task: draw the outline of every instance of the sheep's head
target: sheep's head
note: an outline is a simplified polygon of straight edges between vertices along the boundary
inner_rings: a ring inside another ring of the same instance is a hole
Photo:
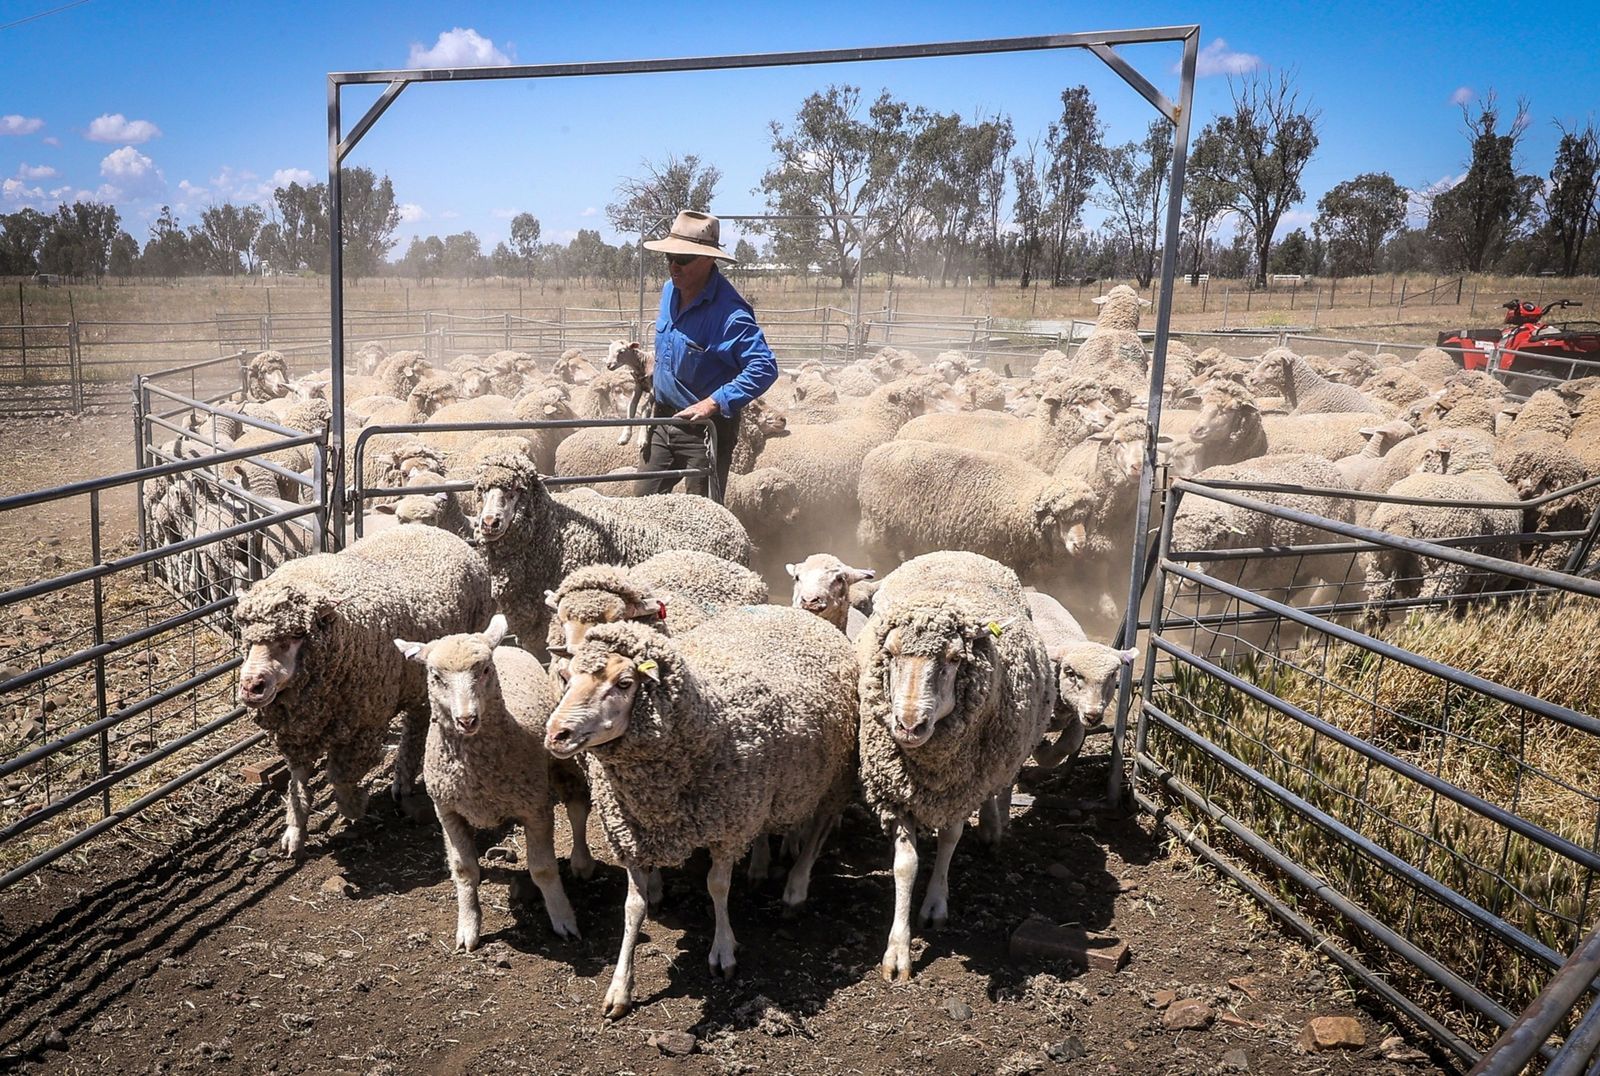
[[[594,380],[600,373],[584,356],[578,348],[570,348],[557,359],[552,371],[558,379],[573,385],[582,385]]]
[[[255,710],[269,706],[294,679],[301,668],[305,645],[328,630],[343,599],[325,587],[309,581],[298,581],[269,577],[240,596],[235,615],[246,650],[239,672],[238,698],[242,704]]]
[[[1260,411],[1247,390],[1226,380],[1208,383],[1201,397],[1202,403],[1200,414],[1190,431],[1189,438],[1197,444],[1231,444],[1260,426]]]
[[[992,635],[998,637],[1010,622],[986,621],[972,608],[954,603],[927,608],[903,608],[874,628],[874,635],[863,638],[875,639],[885,666],[887,706],[881,717],[891,738],[904,749],[916,748],[930,741],[940,723],[960,719],[967,709],[992,690],[999,670],[992,658]],[[963,669],[970,672],[966,685],[961,683]]]
[[[779,408],[759,398],[748,403],[740,415],[752,424],[766,437],[784,436],[787,432],[787,415]]]
[[[1092,490],[1077,478],[1059,478],[1049,483],[1035,499],[1033,507],[1034,517],[1040,533],[1049,545],[1053,538],[1070,558],[1083,553],[1088,544],[1087,524],[1092,517],[1096,507],[1096,499]]]
[[[1296,357],[1286,348],[1274,348],[1263,354],[1246,378],[1246,387],[1256,396],[1284,396],[1286,391],[1290,361]]]
[[[531,496],[543,489],[537,470],[525,456],[510,454],[493,454],[484,459],[475,478],[474,490],[481,505],[475,523],[480,542],[489,543],[497,541],[508,532],[514,519]]]
[[[1098,328],[1137,330],[1142,308],[1151,305],[1149,300],[1143,298],[1129,285],[1116,285],[1105,294],[1092,300],[1101,309],[1096,323]]]
[[[1087,641],[1067,644],[1052,651],[1050,655],[1057,674],[1058,694],[1056,726],[1063,727],[1074,718],[1089,726],[1100,725],[1115,696],[1121,671],[1126,666],[1131,666],[1138,656],[1138,649],[1118,649]]]
[[[464,399],[475,398],[491,394],[494,390],[493,379],[494,375],[492,371],[481,367],[471,366],[459,372],[460,397]]]
[[[531,394],[517,405],[516,413],[519,418],[547,421],[575,418],[576,414],[570,403],[570,391],[563,385],[549,385]]]
[[[1122,480],[1133,480],[1141,474],[1144,461],[1144,443],[1148,436],[1149,426],[1145,419],[1138,416],[1124,415],[1110,427],[1090,436],[1086,441],[1099,444],[1099,458],[1102,466],[1109,465]],[[1157,438],[1157,444],[1171,444],[1171,439],[1163,435]]]
[[[507,623],[503,615],[495,614],[484,632],[452,635],[426,643],[395,639],[394,644],[406,660],[425,666],[427,670],[427,682],[433,717],[442,730],[470,737],[478,731],[483,715],[493,711],[501,693],[493,657],[507,630]]]
[[[738,505],[741,519],[760,520],[765,527],[780,524],[786,526],[794,524],[799,519],[799,492],[795,480],[788,472],[778,468],[760,468],[743,475],[730,475],[729,500]]]
[[[361,346],[355,357],[359,371],[364,375],[370,376],[381,362],[389,356],[386,350],[379,342],[369,341]]]
[[[626,735],[633,739],[657,739],[666,731],[663,712],[669,709],[656,701],[674,696],[681,685],[680,657],[670,639],[636,623],[620,622],[596,626],[589,632],[567,665],[568,682],[563,696],[548,720],[545,744],[550,755],[562,759],[614,743]]]
[[[443,407],[455,402],[460,398],[455,378],[447,375],[433,374],[420,379],[410,392],[408,399],[423,415],[431,415]]]
[[[645,363],[640,342],[634,341],[613,340],[609,345],[606,369],[612,371],[627,369],[635,380],[643,380],[645,376]]]
[[[807,402],[815,404],[838,404],[838,393],[836,387],[811,371],[797,377],[794,388],[794,399],[798,402]]]
[[[605,565],[598,565],[578,569],[568,575],[555,590],[545,591],[545,604],[552,614],[547,635],[547,648],[555,653],[570,657],[575,653],[591,629],[600,624],[634,621],[656,624],[666,619],[667,603],[648,587],[633,582],[624,568]]]
[[[810,554],[803,562],[785,564],[785,571],[794,580],[791,605],[803,609],[844,630],[851,606],[850,589],[854,584],[875,578],[876,571],[851,567],[829,553]]]
[[[255,355],[248,363],[248,383],[251,397],[258,400],[280,398],[290,394],[290,383],[286,359],[281,352],[269,350]]]
[[[1049,385],[1042,390],[1039,399],[1045,421],[1053,426],[1060,422],[1064,415],[1072,414],[1092,432],[1098,432],[1107,428],[1116,418],[1115,396],[1090,379],[1075,378],[1064,382]]]
[[[1416,429],[1403,420],[1396,419],[1379,425],[1359,428],[1358,433],[1370,442],[1376,441],[1379,456],[1384,455],[1398,443],[1416,435]]]

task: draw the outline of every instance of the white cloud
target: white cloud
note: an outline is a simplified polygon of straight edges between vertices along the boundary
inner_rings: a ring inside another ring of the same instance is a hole
[[[85,135],[88,140],[100,142],[120,142],[130,144],[140,144],[161,135],[161,130],[153,123],[147,120],[129,120],[121,113],[102,115],[91,121]]]
[[[280,168],[275,171],[268,183],[274,189],[288,186],[293,183],[298,183],[306,187],[314,182],[314,175],[308,170],[300,168]]]
[[[1303,210],[1289,210],[1284,212],[1279,221],[1278,227],[1274,234],[1275,241],[1280,240],[1289,233],[1300,228],[1309,229],[1316,216],[1314,212]]]
[[[460,218],[462,214],[458,211],[454,210],[447,210],[442,212],[438,215],[440,219],[452,220]]]
[[[494,43],[473,29],[456,27],[440,34],[434,46],[426,49],[419,43],[412,43],[407,64],[408,68],[460,67],[475,66],[504,66],[512,62],[506,53],[495,47]]]
[[[35,133],[44,126],[43,118],[31,117],[26,117],[16,114],[8,114],[0,117],[0,135],[26,135]]]
[[[1259,56],[1229,49],[1225,40],[1221,38],[1215,38],[1198,52],[1196,72],[1197,77],[1206,77],[1218,75],[1243,75],[1263,65]]]
[[[44,179],[56,177],[59,173],[55,168],[47,165],[30,165],[24,162],[19,165],[18,176],[23,179]]]
[[[1417,188],[1407,190],[1406,218],[1408,225],[1415,227],[1425,224],[1433,198],[1455,187],[1465,179],[1466,172],[1458,174],[1447,174],[1432,182]]]
[[[73,190],[71,183],[51,189],[49,192],[50,197],[57,200],[62,199]]]
[[[1470,103],[1473,97],[1473,91],[1471,87],[1463,85],[1459,87],[1451,94],[1450,99],[1451,104],[1458,106],[1462,106]]]
[[[42,200],[45,192],[39,187],[28,188],[20,179],[6,178],[0,185],[0,199],[9,202],[21,203]]]
[[[61,143],[58,137],[52,136],[47,136],[41,140],[45,144],[54,147],[59,147]]]
[[[587,207],[580,212],[580,217],[589,218],[596,216],[599,212],[598,208],[590,206],[592,207]]]
[[[154,163],[151,158],[141,153],[132,146],[125,146],[107,155],[101,162],[100,171],[103,176],[131,179],[142,179],[155,171]]]
[[[518,211],[514,209],[502,208],[496,208],[491,210],[491,215],[494,219],[501,220],[511,220],[516,216]]]
[[[428,214],[420,205],[413,203],[401,203],[397,207],[400,222],[411,223],[427,219]]]

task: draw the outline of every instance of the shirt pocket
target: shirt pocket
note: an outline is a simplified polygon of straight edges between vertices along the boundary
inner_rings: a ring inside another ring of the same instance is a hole
[[[681,382],[691,387],[703,396],[719,388],[734,377],[738,371],[725,347],[705,349],[685,336],[683,340],[683,352],[678,364],[678,375]]]

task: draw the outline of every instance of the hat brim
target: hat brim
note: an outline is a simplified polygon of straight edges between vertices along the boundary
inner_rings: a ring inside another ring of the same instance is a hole
[[[668,236],[662,239],[646,241],[642,244],[645,250],[668,254],[707,256],[737,265],[736,259],[721,248]]]

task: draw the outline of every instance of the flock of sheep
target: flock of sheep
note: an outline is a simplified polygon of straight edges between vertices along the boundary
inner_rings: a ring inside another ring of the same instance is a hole
[[[733,864],[749,851],[751,879],[767,878],[775,836],[790,857],[784,904],[802,904],[817,855],[848,799],[860,794],[894,839],[895,905],[882,974],[906,978],[918,832],[937,833],[937,857],[918,918],[937,924],[947,918],[949,860],[969,816],[979,812],[983,840],[1001,839],[1014,780],[1028,757],[1049,766],[1071,756],[1105,713],[1133,651],[1103,645],[1117,623],[1147,436],[1148,357],[1137,331],[1143,299],[1120,285],[1105,296],[1095,332],[1070,355],[1048,351],[1025,378],[1002,377],[951,352],[927,364],[893,347],[844,368],[805,363],[747,411],[724,504],[678,493],[633,497],[623,483],[552,493],[544,475],[603,475],[636,467],[639,447],[614,429],[430,431],[438,423],[612,417],[629,413],[648,386],[649,362],[636,344],[614,343],[601,370],[571,351],[546,371],[520,352],[461,357],[437,370],[419,354],[364,346],[347,387],[347,423],[417,427],[371,437],[358,476],[364,488],[415,488],[408,496],[375,498],[368,536],[335,554],[285,555],[256,583],[223,564],[206,576],[242,593],[234,615],[246,647],[239,694],[290,764],[284,850],[303,852],[310,767],[323,761],[341,814],[357,818],[394,718],[403,718],[392,792],[409,812],[425,810],[419,776],[440,819],[458,898],[458,945],[471,950],[480,935],[473,828],[521,821],[531,870],[557,935],[579,929],[553,856],[553,803],[564,803],[573,832],[572,873],[593,871],[584,833],[591,804],[629,880],[622,951],[603,1007],[613,1017],[630,1009],[633,943],[666,869],[707,848],[716,927],[708,959],[715,973],[734,969],[726,902]],[[1419,537],[1506,536],[1500,555],[1543,563],[1553,550],[1509,535],[1565,529],[1594,507],[1584,498],[1505,508],[1585,480],[1600,464],[1600,406],[1593,378],[1511,403],[1500,384],[1431,348],[1408,361],[1356,352],[1326,360],[1275,349],[1249,360],[1172,343],[1164,382],[1163,457],[1172,475],[1318,487],[1310,493],[1260,492],[1260,499]],[[146,513],[157,541],[195,532],[207,504],[232,482],[268,503],[298,504],[315,458],[292,448],[146,487]],[[1328,541],[1317,529],[1190,495],[1173,520],[1175,550],[1244,549]],[[239,414],[316,433],[330,421],[326,376],[295,377],[270,351],[252,361]],[[1446,596],[1466,585],[1450,565],[1417,566],[1390,550],[1360,556],[1368,594]],[[173,458],[276,440],[272,433],[211,416],[161,450]],[[1263,558],[1244,562],[1256,588],[1286,587],[1332,567]],[[1345,489],[1467,502],[1468,507],[1378,505],[1338,495]],[[792,581],[791,606],[768,605],[768,578]],[[466,493],[428,488],[470,482]]]

